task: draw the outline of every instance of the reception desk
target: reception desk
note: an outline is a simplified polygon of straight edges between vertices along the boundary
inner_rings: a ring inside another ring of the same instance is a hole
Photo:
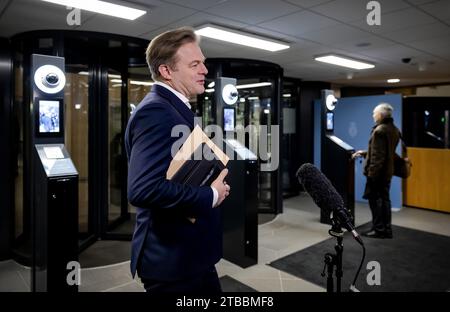
[[[408,156],[411,160],[413,165],[410,177],[404,181],[404,205],[435,210],[439,211],[450,212],[450,149],[419,148],[408,147]]]

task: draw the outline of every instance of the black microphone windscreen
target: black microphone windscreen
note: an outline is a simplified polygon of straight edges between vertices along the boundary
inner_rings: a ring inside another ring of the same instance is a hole
[[[337,208],[344,208],[344,203],[342,198],[325,175],[324,175],[313,165],[308,163],[304,163],[299,169],[296,174],[299,181],[303,186],[307,192],[312,198],[316,205],[323,210],[330,212]]]

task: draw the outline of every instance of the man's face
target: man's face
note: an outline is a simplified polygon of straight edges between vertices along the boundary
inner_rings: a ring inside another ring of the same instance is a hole
[[[200,48],[197,43],[193,42],[182,45],[178,50],[176,54],[176,62],[174,67],[170,70],[171,74],[170,84],[173,88],[187,97],[188,99],[193,96],[203,93],[205,89],[204,85],[205,81],[205,77],[208,71],[204,64],[205,58]]]

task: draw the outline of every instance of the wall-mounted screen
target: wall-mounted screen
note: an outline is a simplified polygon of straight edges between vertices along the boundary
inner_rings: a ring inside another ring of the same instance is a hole
[[[235,127],[235,109],[233,108],[224,108],[224,130],[227,131],[234,131]]]
[[[326,130],[331,131],[335,130],[334,129],[334,113],[332,112],[327,112],[326,115]]]

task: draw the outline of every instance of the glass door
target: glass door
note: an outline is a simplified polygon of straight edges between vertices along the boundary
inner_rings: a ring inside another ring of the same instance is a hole
[[[248,129],[247,139],[245,143],[252,152],[259,156],[258,185],[258,203],[259,212],[274,212],[275,202],[274,191],[276,187],[276,182],[273,178],[277,171],[266,170],[272,165],[274,165],[274,153],[278,151],[272,151],[272,142],[278,138],[272,136],[273,127],[272,123],[274,111],[273,102],[273,98],[274,82],[267,79],[251,78],[253,79],[237,79],[237,86],[240,98],[237,113],[237,124],[241,124]]]
[[[129,221],[129,214],[124,204],[122,193],[125,185],[124,181],[126,177],[123,166],[124,159],[123,142],[122,117],[122,98],[123,78],[119,71],[109,69],[107,74],[108,86],[108,175],[108,228],[108,233],[125,234],[129,234],[129,231],[126,231],[123,224]]]
[[[80,244],[91,236],[94,232],[91,225],[89,209],[89,86],[88,65],[82,66],[78,65],[74,66],[67,64],[66,68],[66,83],[64,103],[65,103],[65,145],[79,174],[79,205],[78,209],[79,227],[79,236]]]
[[[284,79],[283,84],[283,90],[281,98],[282,116],[282,123],[283,133],[281,142],[282,156],[280,167],[282,171],[282,189],[284,198],[299,195],[299,185],[296,175],[296,173],[300,165],[300,157],[299,152],[300,148],[298,143],[299,139],[297,132],[299,116],[298,109],[300,101],[299,81],[291,79]]]
[[[282,69],[278,65],[254,60],[240,59],[218,59],[207,59],[206,64],[208,71],[206,92],[198,97],[199,105],[199,110],[202,116],[204,125],[221,123],[216,120],[215,111],[215,91],[213,83],[216,77],[225,77],[236,78],[239,98],[236,111],[236,126],[246,129],[244,139],[241,135],[237,135],[237,140],[244,140],[243,144],[258,156],[258,213],[282,213],[281,174],[280,140],[282,129],[280,122],[280,101]]]
[[[110,238],[123,239],[130,239],[134,231],[135,219],[135,208],[128,203],[127,196],[127,160],[124,148],[124,134],[128,120],[134,110],[150,90],[153,83],[150,79],[150,75],[147,67],[130,67],[124,76],[118,71],[108,69],[108,138],[109,142],[108,153],[109,166],[108,167],[109,186],[108,195],[108,223],[107,236]]]

